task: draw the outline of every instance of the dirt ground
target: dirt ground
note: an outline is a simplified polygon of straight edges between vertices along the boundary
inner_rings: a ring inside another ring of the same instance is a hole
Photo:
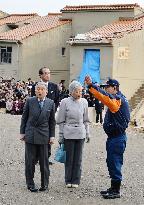
[[[123,177],[123,181],[121,191],[122,196],[120,199],[110,200],[106,200],[101,197],[99,192],[104,189],[109,187],[110,183],[110,180],[108,176],[107,167],[105,161],[106,154],[105,147],[106,136],[101,126],[99,125],[92,124],[90,129],[91,135],[90,143],[85,144],[83,158],[83,169],[81,183],[78,189],[66,189],[64,183],[64,165],[56,162],[51,167],[50,165],[51,172],[49,188],[49,192],[37,193],[32,193],[26,189],[24,171],[24,143],[19,140],[19,128],[21,116],[14,116],[6,114],[0,114],[0,205],[76,205],[144,205],[144,134],[137,131],[131,128],[128,129],[128,137],[127,148],[124,156]],[[40,177],[39,164],[36,166],[35,183],[40,187]],[[52,149],[53,154],[52,159],[53,160],[56,147],[58,146],[57,139],[56,142]],[[58,134],[58,127],[57,132]]]

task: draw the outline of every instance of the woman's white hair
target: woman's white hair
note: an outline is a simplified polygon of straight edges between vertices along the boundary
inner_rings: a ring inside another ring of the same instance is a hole
[[[75,89],[82,87],[81,83],[75,80],[71,82],[69,86],[69,91],[70,95]]]

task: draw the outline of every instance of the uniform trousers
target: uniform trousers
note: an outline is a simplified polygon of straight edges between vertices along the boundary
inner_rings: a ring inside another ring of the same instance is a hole
[[[108,137],[107,139],[106,146],[107,154],[107,158],[106,160],[109,173],[111,179],[115,181],[122,181],[122,174],[121,170],[123,163],[123,156],[126,146],[126,144],[127,138],[125,134],[114,137]]]

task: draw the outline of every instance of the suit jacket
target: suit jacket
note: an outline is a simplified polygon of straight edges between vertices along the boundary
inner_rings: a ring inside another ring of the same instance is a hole
[[[55,109],[56,111],[59,104],[59,89],[57,84],[50,82],[48,82],[48,91],[47,98],[49,98],[53,100],[55,104]],[[33,85],[31,91],[31,96],[35,96],[35,85]]]
[[[44,104],[42,109],[41,111],[37,97],[31,97],[27,99],[22,116],[20,130],[20,134],[25,134],[25,140],[27,143],[38,144],[48,144],[50,136],[51,137],[55,137],[55,107],[54,103],[51,99],[45,98]]]

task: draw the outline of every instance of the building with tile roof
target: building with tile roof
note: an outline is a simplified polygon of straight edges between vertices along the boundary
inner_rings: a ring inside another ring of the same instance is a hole
[[[11,30],[7,32],[5,32],[0,34],[0,40],[11,40],[22,41],[24,39],[34,35],[37,33],[46,31],[50,29],[52,29],[61,25],[67,24],[68,22],[69,21],[61,20],[60,22],[59,18],[61,17],[60,15],[56,15],[50,14],[50,15],[42,17],[38,16],[39,17],[35,18],[29,22],[28,19],[25,23],[25,25],[19,28],[13,29],[15,30]]]
[[[8,24],[13,23],[19,23],[19,22],[27,20],[36,16],[38,16],[38,14],[34,13],[30,13],[32,14],[12,14],[0,19],[0,26],[3,25],[7,24],[10,23]]]
[[[91,5],[71,6],[67,6],[65,7],[61,10],[63,19],[71,19],[72,21],[72,36],[74,36],[80,33],[85,33],[96,28],[99,28],[103,26],[119,20],[121,18],[133,18],[142,14],[143,14],[144,10],[137,4],[111,4],[109,5]]]
[[[103,5],[86,5],[72,6],[68,6],[68,5],[66,6],[62,9],[60,10],[63,12],[73,12],[80,11],[78,12],[89,11],[102,11],[107,10],[111,11],[118,10],[132,10],[136,8],[138,8],[139,10],[140,6],[136,3],[134,4],[111,4],[105,5],[107,4]]]
[[[121,38],[126,35],[132,32],[144,29],[144,14],[142,17],[136,18],[122,18],[119,20],[107,25],[103,26],[99,28],[95,28],[95,29],[84,34],[79,35],[79,34],[75,37],[71,39],[70,38],[71,44],[78,43],[82,43],[86,42],[89,43],[93,42],[102,43],[111,43],[113,39]]]
[[[38,16],[38,14],[34,13],[33,14],[31,13],[29,14],[11,14],[6,16],[2,18],[0,18],[0,33],[9,31],[10,30],[17,28],[24,25],[25,21],[29,20],[29,21],[34,18]]]
[[[71,34],[71,20],[60,20],[61,14],[50,14],[47,16],[42,17],[38,16],[32,19],[27,18],[24,23],[24,24],[15,29],[9,30],[10,31],[0,33],[0,47],[1,53],[0,72],[0,76],[3,76],[5,78],[9,78],[13,75],[17,80],[20,79],[27,80],[30,76],[34,80],[39,78],[38,74],[38,70],[43,66],[48,66],[51,70],[52,76],[54,76],[53,80],[59,82],[62,78],[67,79],[69,63],[68,59],[69,59],[68,45],[66,45],[66,42],[69,38]]]
[[[142,67],[143,63],[143,32],[144,10],[137,4],[117,4],[115,5],[97,5],[75,6],[67,6],[62,9],[60,13],[51,13],[44,17],[41,17],[35,14],[31,17],[27,15],[20,18],[15,16],[2,19],[3,21],[9,18],[9,23],[8,21],[3,24],[0,23],[0,31],[3,26],[8,29],[0,32],[0,55],[1,59],[0,66],[0,74],[6,78],[13,76],[17,79],[22,79],[26,80],[29,76],[34,80],[38,80],[38,71],[41,66],[48,66],[51,70],[52,76],[52,80],[58,83],[62,80],[66,80],[66,85],[73,79],[77,78],[83,82],[83,66],[88,69],[91,67],[92,72],[96,72],[98,77],[95,81],[103,83],[107,77],[112,77],[116,78],[120,81],[122,89],[127,95],[129,99],[136,90],[143,82],[143,72]],[[94,67],[92,64],[89,66],[88,62],[95,62]],[[135,49],[141,52],[135,52]],[[139,69],[138,73],[135,68]],[[87,60],[87,55],[89,56],[88,61]],[[89,70],[85,70],[85,72],[89,72]],[[98,69],[95,71],[95,67]]]
[[[130,99],[136,91],[144,82],[144,72],[143,68],[144,60],[143,56],[144,50],[143,46],[144,44],[144,15],[137,18],[123,18],[110,24],[95,29],[83,34],[79,34],[73,38],[68,41],[71,46],[70,51],[70,64],[71,78],[81,78],[82,72],[89,72],[89,70],[85,71],[85,62],[90,54],[96,57],[96,53],[99,53],[99,58],[97,62],[99,63],[99,77],[101,84],[109,77],[118,79],[120,82],[122,91],[127,95],[128,99]],[[89,67],[95,68],[91,65],[87,64],[87,68]],[[79,55],[79,59],[75,58]],[[94,59],[91,59],[91,63]],[[82,69],[76,69],[80,67]]]

